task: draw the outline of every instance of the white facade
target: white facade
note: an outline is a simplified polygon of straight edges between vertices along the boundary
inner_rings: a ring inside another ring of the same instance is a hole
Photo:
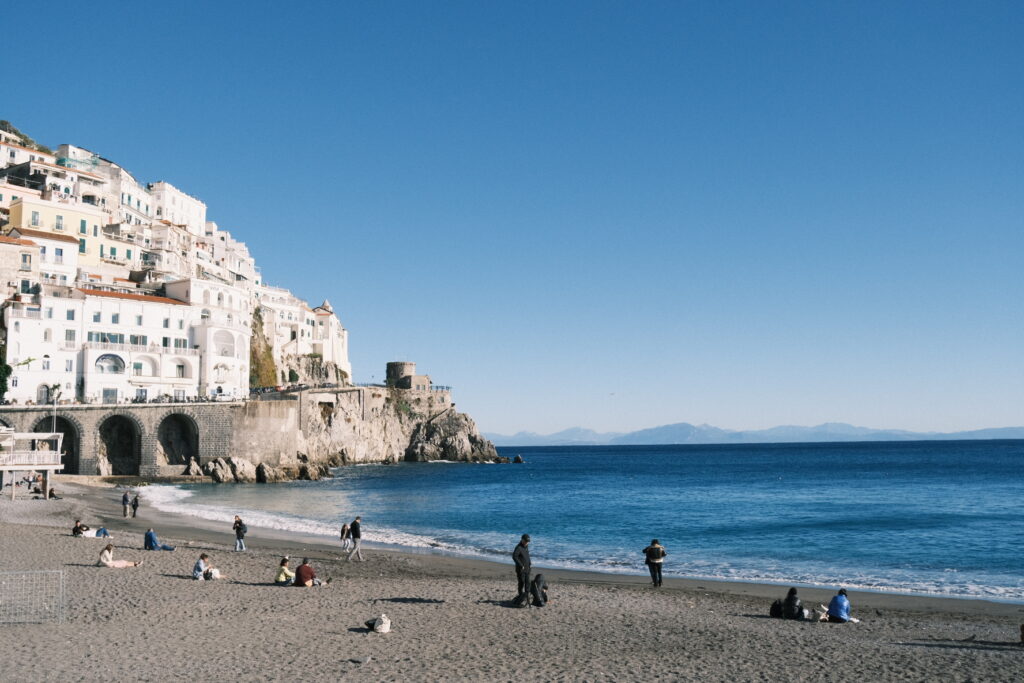
[[[153,206],[153,219],[158,221],[163,220],[175,225],[183,225],[192,235],[201,236],[205,233],[207,208],[205,203],[194,197],[185,193],[169,183],[162,181],[149,184],[149,190]]]

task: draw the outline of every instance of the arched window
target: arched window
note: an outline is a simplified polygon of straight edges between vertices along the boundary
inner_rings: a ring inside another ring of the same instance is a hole
[[[221,307],[222,307],[224,303],[224,297],[223,293],[218,293],[217,298],[217,305]]]
[[[44,330],[43,340],[44,342],[48,342],[52,341],[52,330],[48,328]]]
[[[211,300],[210,290],[204,290],[202,296],[202,300],[203,304],[210,304]]]
[[[95,365],[97,372],[107,374],[123,374],[125,370],[125,366],[124,362],[119,356],[112,354],[104,354],[97,359]]]
[[[214,334],[214,346],[216,355],[231,357],[235,356],[235,340],[232,334],[224,330],[220,330]]]
[[[203,309],[201,312],[201,320],[205,322],[205,321],[209,321],[211,316],[211,312],[207,309]],[[208,292],[206,298],[209,299]]]

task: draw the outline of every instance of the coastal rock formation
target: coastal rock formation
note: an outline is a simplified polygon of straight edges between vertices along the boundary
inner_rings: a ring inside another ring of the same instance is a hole
[[[455,411],[449,392],[432,389],[421,390],[380,387],[347,387],[335,389],[314,389],[302,392],[299,400],[301,433],[297,451],[303,453],[308,462],[325,464],[392,463],[405,460],[422,461],[443,459],[471,462],[503,462],[490,442],[480,435],[470,416]],[[281,461],[281,465],[299,467],[298,456],[294,462]]]
[[[489,441],[480,436],[472,419],[467,415],[450,410],[433,418],[417,424],[412,433],[409,446],[405,449],[404,460],[412,461],[450,460],[472,462],[494,462],[500,460],[496,450]]]
[[[266,463],[260,463],[256,468],[256,481],[260,483],[274,483],[291,479],[285,472]]]
[[[202,476],[203,472],[202,468],[199,464],[195,458],[190,458],[188,465],[184,471],[184,475],[189,476]]]
[[[235,478],[230,465],[222,458],[217,458],[205,465],[205,473],[218,483],[233,482]]]
[[[242,483],[255,483],[257,479],[256,467],[253,463],[246,459],[237,457],[230,457],[228,460],[235,481]]]

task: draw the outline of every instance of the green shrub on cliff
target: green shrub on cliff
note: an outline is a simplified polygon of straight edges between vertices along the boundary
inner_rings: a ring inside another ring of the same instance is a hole
[[[250,347],[250,387],[276,386],[277,382],[277,371],[272,352],[271,346],[265,335],[263,321],[260,307],[256,306],[253,313],[252,328],[253,332]]]

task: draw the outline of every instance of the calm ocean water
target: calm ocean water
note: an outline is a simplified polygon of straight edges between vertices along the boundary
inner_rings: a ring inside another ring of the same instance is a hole
[[[366,544],[379,543],[506,561],[520,534],[528,531],[535,565],[624,573],[645,573],[640,550],[655,536],[669,549],[664,573],[677,576],[831,586],[1024,602],[1024,441],[944,442],[698,446],[501,448],[502,455],[523,454],[524,465],[480,465],[445,463],[357,466],[338,469],[332,480],[271,485],[149,487],[143,496],[152,507],[228,522],[238,512],[251,525],[336,536],[339,523],[362,514]]]

